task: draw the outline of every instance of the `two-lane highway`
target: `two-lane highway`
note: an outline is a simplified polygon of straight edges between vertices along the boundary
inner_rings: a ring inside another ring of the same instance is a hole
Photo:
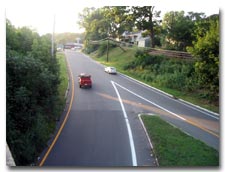
[[[172,123],[191,135],[203,141],[214,148],[219,149],[219,117],[212,114],[173,99],[157,91],[139,83],[122,75],[110,75],[104,72],[104,67],[81,53],[73,51],[66,51],[65,53],[70,69],[72,76],[70,85],[74,87],[69,90],[74,90],[70,100],[71,105],[68,112],[68,117],[57,137],[52,143],[41,162],[41,165],[48,166],[103,166],[107,167],[112,166],[155,166],[156,164],[154,157],[147,138],[137,115],[143,112],[158,114],[164,119]],[[91,89],[80,89],[78,83],[77,76],[84,72],[92,75],[93,85]]]

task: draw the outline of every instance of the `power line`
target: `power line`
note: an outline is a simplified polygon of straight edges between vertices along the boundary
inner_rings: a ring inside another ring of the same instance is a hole
[[[101,42],[103,42],[107,41],[107,46],[109,42],[112,41],[114,44],[115,42],[117,46],[121,48],[123,52],[127,51],[119,45],[126,42],[117,41],[109,37],[108,37],[100,40],[93,40],[95,41],[91,40],[88,42],[91,44],[101,44]]]

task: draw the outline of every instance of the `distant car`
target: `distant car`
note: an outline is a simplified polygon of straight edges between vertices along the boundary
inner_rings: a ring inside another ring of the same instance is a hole
[[[92,84],[91,75],[86,74],[84,73],[80,73],[82,74],[78,75],[79,82],[79,86],[80,88],[85,87],[87,87],[92,88]]]
[[[114,67],[106,67],[105,69],[105,73],[106,72],[110,74],[117,74],[116,68]]]
[[[61,47],[57,47],[57,51],[62,51],[62,48]]]

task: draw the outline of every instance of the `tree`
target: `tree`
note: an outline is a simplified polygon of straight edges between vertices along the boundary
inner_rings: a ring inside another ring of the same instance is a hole
[[[108,30],[110,26],[110,24],[108,20],[104,17],[104,8],[94,9],[96,8],[86,8],[83,10],[83,14],[79,14],[80,21],[78,23],[81,27],[85,28],[86,34],[86,39],[97,40],[105,38],[108,34]]]
[[[6,20],[6,32],[7,30],[6,35],[6,57],[7,57],[14,54],[18,51],[19,51],[19,44],[20,46],[18,38],[16,31],[16,28],[13,26],[9,20]]]
[[[207,18],[196,23],[196,29],[194,33],[196,37],[196,41],[193,42],[193,47],[189,47],[188,50],[196,58],[195,69],[196,73],[198,76],[199,82],[203,88],[205,88],[209,90],[209,94],[211,99],[216,100],[218,100],[219,94],[219,17],[218,15],[214,15]]]
[[[31,50],[32,49],[31,47],[34,39],[38,38],[39,36],[37,33],[27,27],[17,28],[17,29],[13,26],[9,20],[7,20],[6,23],[6,47],[7,51],[6,52],[6,56],[11,56],[11,55],[16,53],[18,56],[18,53],[23,54],[23,55],[28,54]]]
[[[186,51],[186,47],[192,45],[192,42],[195,38],[192,33],[195,28],[195,23],[205,17],[204,13],[197,13],[189,12],[186,16],[184,12],[185,11],[172,11],[165,14],[163,19],[162,26],[164,30],[164,44],[166,48],[184,51]]]
[[[141,30],[148,30],[151,38],[151,45],[153,49],[155,46],[155,27],[159,24],[161,20],[158,20],[156,19],[160,17],[160,10],[159,12],[155,11],[154,13],[154,6],[147,6],[141,7],[133,6],[135,7],[131,7],[131,11],[133,16],[133,20],[137,28]]]
[[[109,20],[107,20],[104,16],[104,8],[94,9],[96,8],[85,8],[82,14],[79,14],[80,21],[78,23],[81,27],[85,28],[85,40],[84,44],[86,48],[86,52],[89,53],[96,50],[98,47],[98,45],[95,45],[89,44],[90,39],[91,40],[97,40],[106,39],[104,38],[108,37],[108,33],[110,26]]]
[[[21,49],[17,50],[23,54],[25,54],[31,51],[31,47],[33,42],[33,39],[40,37],[39,36],[38,34],[27,27],[21,27],[23,28],[18,28],[17,30],[18,40],[20,43],[20,48]]]
[[[130,11],[129,7],[123,6],[110,6],[108,7],[104,7],[104,15],[106,19],[109,22],[110,26],[109,33],[110,31],[110,36],[114,38],[119,38],[125,30],[126,31],[131,31],[134,25],[133,21],[132,16],[129,12]]]
[[[35,158],[45,146],[49,137],[52,125],[55,121],[56,101],[58,97],[59,71],[58,64],[55,58],[51,58],[51,35],[45,35],[40,37],[39,35],[28,28],[16,28],[8,21],[6,26],[6,45],[7,49],[6,68],[6,126],[7,142],[12,152],[14,158],[17,165],[28,165],[35,161]]]
[[[155,45],[155,37],[154,32],[155,34],[156,27],[159,23],[161,21],[156,19],[160,16],[160,12],[154,12],[154,7],[150,6],[146,7],[131,7],[119,6],[115,7],[109,6],[111,7],[105,7],[97,9],[91,8],[86,8],[83,10],[83,14],[80,14],[80,20],[78,24],[86,30],[86,35],[85,40],[98,40],[103,39],[109,36],[109,35],[115,38],[120,36],[124,31],[131,31],[135,26],[139,29],[144,30],[148,30],[151,38],[152,47],[156,46]],[[92,47],[96,46],[97,45],[92,45]],[[88,46],[91,47],[91,45]]]

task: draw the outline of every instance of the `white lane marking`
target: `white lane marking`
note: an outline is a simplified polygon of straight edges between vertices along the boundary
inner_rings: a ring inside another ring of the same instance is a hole
[[[116,87],[114,82],[112,80],[111,82],[114,88],[120,103],[122,109],[126,124],[128,132],[129,139],[131,152],[132,158],[132,162],[133,166],[137,166],[136,152],[135,149],[133,138],[131,129],[130,125],[125,109],[123,104],[119,93]]]
[[[215,119],[219,120],[220,119],[219,115],[220,116],[218,113],[212,112],[197,105],[195,105],[191,103],[181,99],[177,99],[180,101],[175,100],[173,101],[177,101],[177,102],[182,104],[197,111],[202,113],[206,115]]]
[[[149,89],[154,92],[163,96],[169,98],[174,101],[176,101],[176,102],[184,105],[188,107],[198,111],[202,113],[215,119],[219,120],[219,114],[211,111],[209,110],[194,104],[181,99],[175,100],[172,95],[169,94],[165,92],[153,87],[142,82],[128,76],[121,73],[120,72],[121,77],[125,78],[130,81],[139,85],[145,88]]]
[[[158,160],[156,156],[156,154],[154,150],[154,148],[148,133],[143,121],[141,117],[142,114],[138,114],[138,117],[143,129],[144,129],[145,134],[149,143],[151,149],[154,155],[155,161],[157,166],[159,166],[159,164]],[[145,114],[148,115],[150,114]],[[153,115],[152,113],[151,115]]]
[[[204,108],[189,102],[182,99],[175,100],[172,95],[165,92],[156,88],[146,84],[133,78],[122,73],[118,72],[119,75],[120,73],[120,76],[126,79],[143,87],[149,89],[154,92],[163,96],[171,99],[172,100],[177,102],[178,103],[183,104],[183,105],[193,109],[202,113],[215,119],[219,120],[220,118],[218,113],[216,113]],[[94,62],[102,67],[105,67],[105,65],[103,65],[100,63],[94,60],[85,54],[84,54],[81,52],[83,55],[93,60]]]
[[[154,92],[163,96],[173,98],[173,96],[172,95],[165,92],[163,92],[163,91],[151,86],[144,83],[128,76],[120,73],[121,76],[126,79],[134,83],[136,83],[136,84],[148,89],[150,88],[150,90]]]
[[[144,100],[149,103],[150,103],[163,110],[173,115],[182,120],[186,121],[186,119],[180,116],[175,113],[170,111],[165,108],[164,108],[161,106],[143,97],[133,92],[117,83],[113,81],[111,81],[111,82],[125,90],[138,97],[143,100]]]

